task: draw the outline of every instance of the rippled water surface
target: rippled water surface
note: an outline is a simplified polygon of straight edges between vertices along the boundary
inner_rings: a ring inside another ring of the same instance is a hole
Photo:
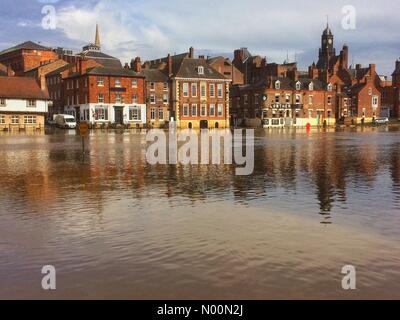
[[[73,132],[56,132],[44,135],[0,135],[0,298],[60,298],[197,299],[346,298],[400,298],[400,130],[381,128],[349,132],[256,131],[254,175],[246,177],[237,177],[233,166],[151,166],[145,161],[146,137],[143,132],[95,132],[90,135],[87,145],[89,153],[82,162],[80,138]],[[57,269],[57,290],[51,293],[41,290],[41,267],[50,264]],[[350,292],[341,289],[341,268],[349,263],[357,268],[357,290]]]

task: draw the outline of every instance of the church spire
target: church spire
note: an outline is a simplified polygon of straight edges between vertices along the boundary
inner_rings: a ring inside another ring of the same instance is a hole
[[[95,41],[95,45],[99,47],[100,47],[100,42],[99,27],[97,22],[96,25],[96,30]]]

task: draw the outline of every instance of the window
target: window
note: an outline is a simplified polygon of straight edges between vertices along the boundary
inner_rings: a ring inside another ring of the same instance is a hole
[[[105,107],[96,107],[94,116],[95,120],[100,121],[107,121],[108,119],[108,109]]]
[[[201,97],[204,98],[206,97],[206,85],[207,84],[203,83],[201,85]]]
[[[132,121],[141,121],[141,109],[138,107],[131,107],[129,110],[129,120]]]
[[[279,80],[275,82],[275,89],[278,90],[280,89],[280,84],[281,84]]]
[[[104,94],[100,93],[98,95],[98,103],[104,103]]]
[[[88,85],[88,78],[85,78],[84,84],[86,88]]]
[[[215,97],[215,84],[210,84],[210,89],[209,87],[210,93],[210,97],[213,98]]]
[[[183,86],[183,97],[189,97],[189,87],[188,83],[184,83]]]
[[[6,100],[4,98],[0,98],[0,107],[2,107],[6,106]]]
[[[163,86],[163,90],[166,91],[168,91],[169,87],[169,86],[168,82],[164,82]]]
[[[151,104],[155,104],[156,102],[156,95],[155,94],[151,94],[150,97],[150,102]]]
[[[328,91],[332,91],[333,89],[333,88],[332,84],[329,83],[327,87],[327,88]]]
[[[168,99],[169,101],[168,97],[168,94],[163,94],[163,102],[164,104],[168,104]]]
[[[123,102],[123,98],[121,94],[117,94],[116,93],[115,98],[116,103],[118,103],[122,104]]]
[[[311,82],[309,85],[309,91],[313,91],[314,89],[314,84]]]
[[[223,84],[218,84],[218,98],[223,98]]]
[[[192,97],[197,97],[197,85],[196,83],[192,83],[191,88]]]
[[[210,104],[210,116],[215,116],[215,105],[214,104]]]
[[[378,105],[379,100],[377,96],[374,96],[372,99],[372,103],[373,107],[377,107]]]
[[[132,97],[132,103],[137,103],[138,99],[137,98],[137,94],[133,94]]]
[[[203,66],[199,66],[198,69],[198,74],[200,75],[204,75],[204,67]]]
[[[132,88],[137,88],[138,84],[137,80],[135,79],[133,79],[132,82]]]
[[[77,79],[76,82],[76,88],[79,89],[79,79]]]
[[[248,94],[244,95],[244,104],[248,104],[248,95],[246,95]]]
[[[36,124],[36,116],[26,115],[28,116],[24,116],[24,124]]]
[[[328,96],[327,99],[327,104],[330,105],[332,104],[332,96]]]
[[[197,116],[197,104],[193,104],[192,106],[192,110],[191,115],[193,116]]]
[[[5,124],[5,116],[1,115],[0,116],[0,124]]]
[[[222,104],[218,104],[218,116],[222,116],[223,114],[223,105]]]
[[[202,104],[201,107],[201,115],[202,117],[206,117],[207,115],[207,109],[206,104]]]
[[[185,117],[189,116],[189,106],[188,104],[184,104],[183,107],[183,116],[185,116]]]
[[[301,84],[302,83],[298,82],[296,84],[296,89],[298,92],[301,88]]]
[[[311,94],[309,97],[309,103],[310,105],[313,104],[313,97]]]
[[[76,104],[79,105],[79,95],[76,95]]]
[[[97,80],[97,86],[102,87],[104,86],[104,81],[103,77],[98,77]]]
[[[286,103],[290,103],[290,94],[286,94],[285,97],[285,99]]]
[[[36,100],[32,99],[28,99],[27,102],[27,107],[36,107]]]
[[[164,118],[164,113],[163,108],[159,108],[158,112],[158,116],[159,120],[163,120]]]
[[[150,82],[150,90],[153,91],[155,90],[155,82]]]
[[[115,81],[115,87],[121,87],[121,80],[118,78],[116,78]]]
[[[301,102],[301,96],[298,94],[296,94],[296,104],[302,103]]]
[[[254,97],[254,101],[255,105],[258,105],[259,103],[259,94],[255,94]]]
[[[280,101],[280,95],[279,94],[275,94],[275,103],[279,103]]]
[[[19,124],[19,116],[17,116],[13,115],[11,118],[11,124]]]
[[[150,117],[151,120],[155,120],[156,118],[156,109],[155,108],[151,108]]]

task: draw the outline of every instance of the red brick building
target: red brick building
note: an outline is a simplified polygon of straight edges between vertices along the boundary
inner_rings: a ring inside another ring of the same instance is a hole
[[[396,63],[395,70],[392,75],[393,92],[394,100],[394,117],[398,119],[400,119],[400,60],[397,60]]]
[[[131,63],[131,69],[137,73],[145,77],[146,87],[145,94],[145,98],[147,109],[147,126],[150,128],[160,128],[167,127],[169,120],[170,98],[170,82],[168,77],[162,70],[146,68],[148,69],[142,69],[141,61],[139,57],[136,57]]]
[[[244,77],[242,72],[235,67],[230,59],[220,56],[217,57],[207,58],[207,63],[214,69],[218,71],[221,74],[227,79],[230,80],[232,85],[240,84],[244,84]],[[198,57],[201,58],[205,58],[202,56]]]
[[[58,55],[49,48],[43,46],[30,41],[26,42],[0,52],[0,62],[7,67],[10,66],[17,75],[21,75],[25,72],[41,65],[58,59]]]
[[[95,126],[124,125],[128,127],[143,127],[146,123],[145,86],[145,77],[130,70],[124,69],[105,68],[92,60],[81,60],[74,65],[65,66],[47,75],[48,88],[51,96],[56,96],[65,113],[74,115],[78,121],[85,121]]]

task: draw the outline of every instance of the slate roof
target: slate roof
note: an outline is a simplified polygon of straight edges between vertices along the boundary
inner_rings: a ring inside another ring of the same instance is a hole
[[[106,68],[110,68],[121,69],[122,65],[119,59],[116,58],[101,52],[93,51],[87,50],[89,51],[83,51],[80,55],[84,58],[94,60]]]
[[[68,64],[63,66],[59,68],[58,68],[47,74],[45,75],[47,76],[51,76],[56,75],[74,66],[74,64]]]
[[[27,77],[0,77],[0,97],[5,98],[28,99],[33,99],[50,100],[48,94],[42,91],[35,79]]]
[[[167,75],[160,70],[156,69],[142,69],[141,73],[140,74],[145,77],[146,81],[151,82],[166,82],[169,80]]]
[[[213,68],[207,64],[206,60],[200,59],[184,58],[181,63],[178,71],[174,76],[181,78],[192,78],[220,80],[227,80],[224,76],[218,72]],[[204,69],[204,74],[198,74],[198,66],[202,66]]]
[[[86,73],[90,75],[109,76],[131,77],[140,77],[144,78],[144,76],[129,69],[120,68],[120,69],[109,68],[99,67],[96,67],[88,69]]]
[[[32,50],[49,51],[52,49],[38,44],[31,41],[27,41],[16,46],[3,50],[0,54],[1,55],[11,52],[23,49],[28,50]]]

